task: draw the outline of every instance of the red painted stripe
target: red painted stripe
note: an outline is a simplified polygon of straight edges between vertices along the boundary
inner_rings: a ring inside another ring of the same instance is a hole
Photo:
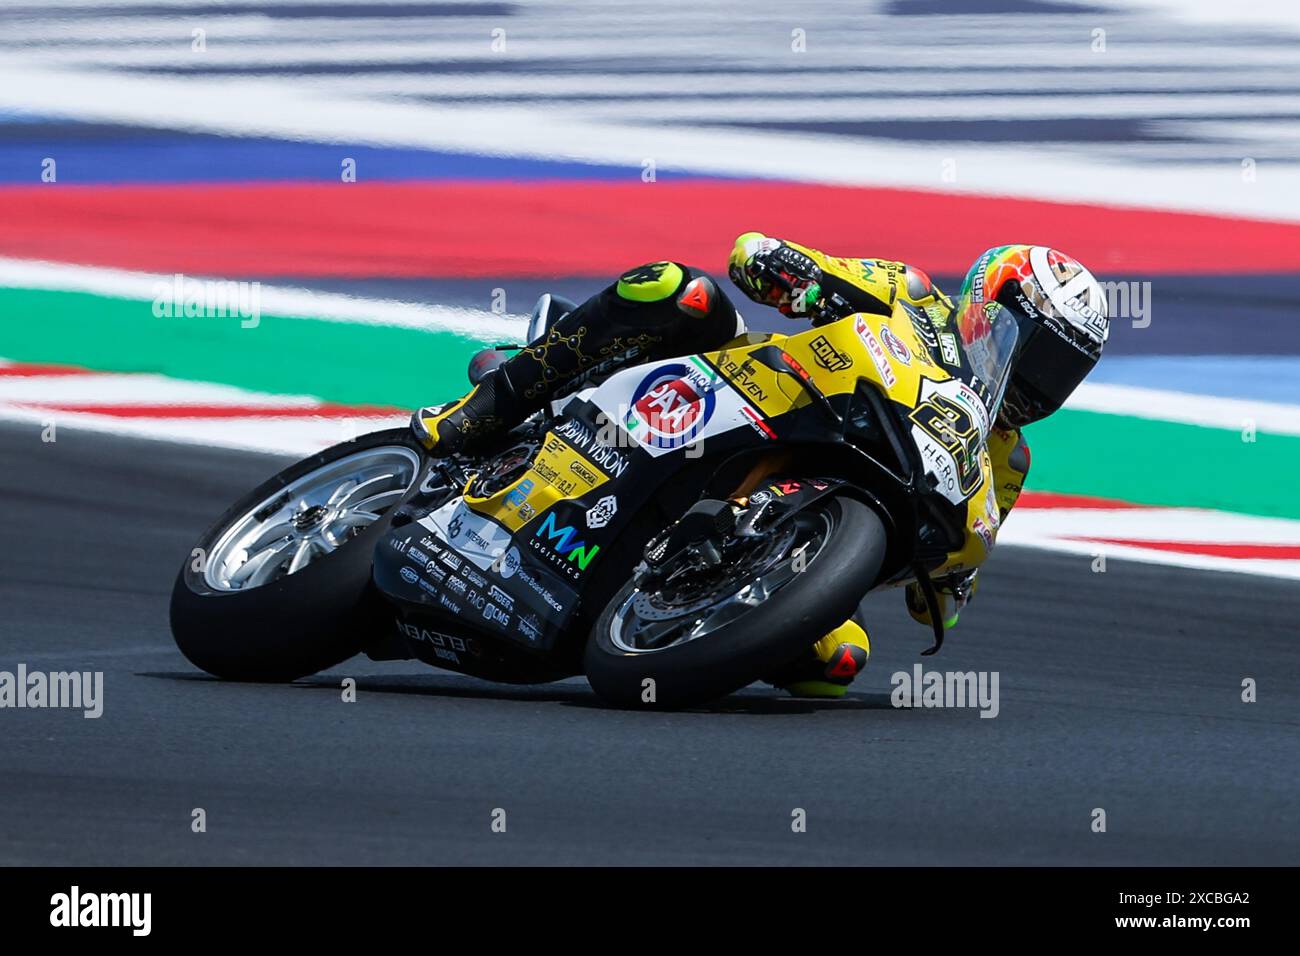
[[[1273,560],[1300,560],[1300,545],[1253,543],[1218,543],[1163,541],[1152,541],[1136,539],[1089,537],[1076,537],[1075,540],[1117,545],[1168,552],[1243,559],[1251,558]]]
[[[406,413],[400,409],[384,406],[352,406],[326,403],[318,405],[300,406],[209,405],[185,404],[76,405],[53,403],[12,403],[24,408],[101,415],[118,418],[174,419],[249,419],[387,417]]]
[[[44,364],[15,364],[13,365],[0,365],[0,377],[36,377],[75,376],[101,374],[90,370],[76,366]]]
[[[1017,510],[1026,509],[1058,509],[1063,508],[1097,510],[1114,510],[1138,508],[1159,507],[1136,504],[1119,500],[1072,494],[1044,492],[1024,491],[1018,498],[1015,506]]]
[[[962,273],[978,252],[997,241],[1055,244],[1083,260],[1104,277],[1140,273],[1300,271],[1300,224],[1153,210],[901,190],[762,181],[686,181],[653,183],[545,181],[521,182],[264,183],[236,185],[23,186],[0,189],[0,254],[160,272],[238,276],[497,277],[609,276],[635,263],[668,256],[721,272],[734,236],[747,228],[788,236],[838,255],[882,255],[916,262],[931,271]]]

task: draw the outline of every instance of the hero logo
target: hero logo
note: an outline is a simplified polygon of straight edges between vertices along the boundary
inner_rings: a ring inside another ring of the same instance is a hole
[[[584,570],[600,550],[598,545],[588,549],[585,542],[578,539],[576,530],[570,526],[557,529],[554,513],[548,513],[532,542],[536,548],[545,537],[545,545],[557,556],[576,566],[578,571]],[[563,569],[572,576],[576,576],[576,571],[571,567]]]
[[[597,529],[605,527],[618,511],[616,496],[610,495],[601,498],[586,514],[586,524],[591,529]]]
[[[713,415],[716,401],[711,382],[700,373],[680,362],[657,367],[646,376],[634,391],[630,402],[631,410],[626,420],[626,427],[643,442],[659,449],[676,448],[691,441],[705,426]]]

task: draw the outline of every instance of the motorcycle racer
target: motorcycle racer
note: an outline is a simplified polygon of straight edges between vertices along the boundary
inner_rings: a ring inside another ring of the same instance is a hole
[[[961,329],[988,323],[984,309],[1000,306],[1013,316],[1021,329],[1002,401],[986,443],[992,464],[997,520],[968,530],[966,545],[949,557],[934,580],[945,628],[951,628],[976,589],[977,565],[990,548],[996,531],[1016,502],[1029,468],[1030,454],[1020,429],[1055,412],[1098,360],[1108,332],[1105,297],[1096,279],[1081,263],[1051,248],[1025,245],[998,246],[983,252],[967,273],[955,305],[921,269],[895,260],[833,257],[809,247],[751,232],[739,235],[729,256],[728,275],[752,301],[774,307],[789,317],[838,317],[860,312],[889,316],[898,301],[929,310]],[[558,320],[542,339],[523,348],[456,402],[418,410],[411,420],[415,436],[434,454],[471,450],[486,439],[509,429],[556,396],[628,365],[714,350],[745,330],[741,316],[710,275],[680,263],[662,260],[635,268]],[[766,680],[798,696],[839,697],[866,665],[871,641],[860,621],[850,619],[818,641],[810,653]],[[914,620],[929,625],[932,619],[919,584],[905,586],[906,607]]]

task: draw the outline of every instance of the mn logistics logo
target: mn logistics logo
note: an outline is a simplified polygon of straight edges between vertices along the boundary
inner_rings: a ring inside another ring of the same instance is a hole
[[[82,893],[77,885],[73,885],[68,893],[56,893],[51,898],[50,924],[54,927],[74,928],[81,927],[130,927],[134,936],[148,936],[151,931],[151,893]]]
[[[599,545],[592,545],[589,550],[586,542],[578,538],[578,531],[571,526],[557,527],[554,513],[548,513],[531,542],[533,546],[571,577],[576,577],[580,571],[584,571],[600,550]]]

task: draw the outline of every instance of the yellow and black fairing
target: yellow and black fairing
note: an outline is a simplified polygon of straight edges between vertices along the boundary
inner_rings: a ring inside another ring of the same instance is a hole
[[[889,546],[880,582],[970,568],[984,559],[998,516],[987,511],[992,485],[987,447],[988,415],[975,388],[963,380],[964,363],[945,364],[940,331],[927,313],[900,301],[890,315],[859,314],[791,336],[744,334],[717,351],[628,368],[566,400],[560,415],[539,427],[532,438],[486,462],[459,494],[429,510],[396,546],[415,547],[438,574],[432,580],[409,562],[406,572],[376,569],[376,582],[410,612],[403,627],[473,637],[485,652],[429,662],[486,676],[482,662],[491,657],[506,659],[510,667],[493,666],[492,679],[523,680],[554,677],[556,670],[577,673],[585,635],[608,599],[625,583],[649,541],[700,497],[741,498],[781,475],[811,479],[806,493],[853,493],[870,501],[888,526]],[[444,555],[448,551],[461,563],[452,569]]]
[[[704,356],[763,417],[763,424],[783,448],[754,464],[735,494],[742,496],[772,484],[767,479],[779,476],[847,476],[893,520],[902,523],[919,499],[921,506],[915,526],[898,526],[886,566],[895,582],[910,579],[919,567],[928,576],[939,577],[976,568],[988,555],[1004,510],[1014,501],[1014,492],[1002,497],[996,489],[988,442],[1008,439],[991,431],[990,398],[973,373],[955,330],[949,328],[950,308],[938,301],[925,308],[899,297],[889,315],[861,313],[790,336],[746,336],[724,349]],[[827,414],[819,394],[843,420],[841,446],[826,442]],[[772,350],[789,357],[794,373],[773,370]],[[907,487],[907,471],[919,471],[917,489]],[[891,417],[894,428],[882,428],[881,416]],[[799,373],[806,373],[814,389],[803,386]]]

